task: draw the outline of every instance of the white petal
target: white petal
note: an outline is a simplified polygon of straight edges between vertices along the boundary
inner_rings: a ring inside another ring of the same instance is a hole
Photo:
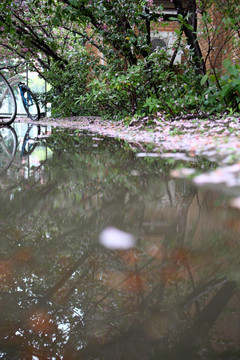
[[[136,241],[135,237],[131,234],[118,229],[114,227],[107,227],[100,233],[99,238],[99,242],[105,247],[111,249],[124,249],[126,250],[134,247],[136,243]]]

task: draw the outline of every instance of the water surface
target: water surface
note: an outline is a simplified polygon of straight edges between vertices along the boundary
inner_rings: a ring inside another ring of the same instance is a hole
[[[14,124],[11,130],[2,130],[0,141],[0,242],[0,359],[67,360],[83,359],[106,360],[238,359],[240,345],[239,296],[240,271],[239,262],[239,236],[240,230],[239,211],[231,208],[224,194],[196,187],[187,179],[172,179],[169,171],[182,164],[180,160],[174,160],[146,154],[126,143],[76,131],[72,132],[23,124]],[[201,172],[213,168],[214,163],[192,161],[184,164]]]

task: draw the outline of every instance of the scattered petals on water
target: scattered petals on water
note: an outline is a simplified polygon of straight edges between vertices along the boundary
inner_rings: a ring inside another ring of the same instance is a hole
[[[240,197],[235,197],[237,198],[231,199],[229,203],[230,203],[230,206],[234,207],[232,208],[240,209]]]
[[[99,141],[103,141],[104,139],[105,138],[96,137],[92,137],[92,140]]]
[[[100,233],[99,238],[99,242],[105,247],[111,249],[119,249],[126,250],[132,248],[136,245],[136,238],[131,234],[113,227],[107,227]]]
[[[170,158],[178,160],[191,161],[191,162],[196,160],[191,157],[188,156],[184,153],[179,152],[175,153],[166,153],[161,155],[162,158]]]
[[[173,178],[183,178],[194,175],[196,172],[196,170],[191,168],[179,168],[181,169],[176,169],[171,171],[170,174]]]
[[[218,184],[224,185],[228,188],[239,187],[240,185],[240,163],[238,163],[231,165],[217,168],[216,170],[208,173],[199,175],[194,178],[194,183],[199,186],[208,185],[220,185]]]
[[[154,157],[152,158],[160,157],[160,154],[156,153],[147,153],[143,152],[141,153],[137,153],[136,156],[139,157]]]
[[[224,183],[223,178],[218,174],[214,173],[210,173],[208,174],[202,174],[194,178],[194,183],[198,185],[216,184],[220,184]]]
[[[132,170],[130,174],[133,176],[140,176],[140,172],[137,170]]]
[[[230,165],[232,166],[222,167],[222,171],[227,171],[232,173],[236,173],[240,172],[240,163],[235,163],[237,164]]]

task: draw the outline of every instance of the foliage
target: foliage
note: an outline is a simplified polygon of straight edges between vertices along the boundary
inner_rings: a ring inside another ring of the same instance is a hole
[[[219,76],[215,68],[218,56],[214,59],[212,54],[216,43],[224,32],[228,34],[222,48],[218,50],[224,53],[226,45],[230,42],[236,47],[239,43],[239,32],[238,28],[239,14],[236,0],[230,0],[221,8],[222,1],[188,1],[186,9],[182,0],[172,0],[178,12],[174,18],[169,17],[180,25],[175,34],[177,39],[172,49],[151,52],[151,27],[154,22],[155,27],[162,26],[164,16],[160,7],[155,6],[153,0],[115,1],[101,0],[28,0],[23,2],[19,0],[8,0],[0,5],[0,46],[1,50],[0,61],[10,61],[17,58],[27,60],[30,64],[30,69],[35,70],[51,84],[51,90],[43,101],[52,103],[52,116],[88,115],[99,115],[107,117],[125,117],[134,115],[141,116],[161,111],[172,117],[190,112],[201,113],[210,109],[210,100],[221,105],[213,105],[212,109],[219,110],[223,109],[223,104],[235,109],[238,105],[237,97],[232,101],[235,85],[233,79]],[[207,81],[205,76],[202,82],[206,88],[211,82],[210,89],[202,88],[200,84],[201,77],[205,75],[208,62],[217,82]],[[222,9],[224,15],[217,26],[210,15],[213,3],[217,11]],[[179,51],[184,53],[185,64],[180,66],[174,65],[174,58]],[[202,38],[206,42],[206,48],[203,52],[199,45]],[[233,89],[228,91],[229,80]],[[197,19],[201,23],[198,29]],[[186,40],[182,41],[183,33]]]
[[[224,2],[217,0],[207,2],[202,1],[202,6],[200,10],[201,31],[198,35],[199,40],[203,43],[204,62],[214,72],[215,68],[221,69],[221,65],[219,60],[229,55],[229,49],[233,55],[240,45],[239,28],[238,24],[240,19],[239,7],[235,0],[231,0]]]
[[[51,103],[51,113],[53,117],[80,115],[88,114],[88,109],[84,103],[80,106],[75,102],[76,94],[85,94],[87,90],[87,83],[93,74],[90,66],[94,63],[94,59],[83,49],[77,53],[73,54],[67,65],[66,65],[63,70],[58,62],[53,63],[50,70],[43,72],[43,73],[51,84],[51,88],[46,95],[44,93],[43,102]]]
[[[208,79],[209,83],[209,86],[204,95],[206,100],[205,99],[204,105],[209,108],[213,110],[222,112],[226,109],[231,112],[240,111],[240,65],[237,61],[234,65],[229,58],[223,61],[225,69],[225,73],[220,76],[216,76],[216,74],[207,74],[202,78],[201,82],[202,86]]]
[[[110,116],[112,115],[117,116],[127,116],[133,114],[142,108],[145,98],[149,91],[150,75],[149,77],[147,66],[147,61],[141,61],[139,60],[137,65],[129,66],[127,70],[122,69],[118,66],[116,69],[116,64],[112,64],[112,66],[106,66],[98,79],[93,79],[93,81],[89,83],[88,88],[89,92],[85,96],[83,95],[78,99],[78,103],[86,103],[90,106],[95,105],[95,110],[101,115]]]
[[[92,114],[105,116],[126,117],[133,115],[142,116],[149,114],[155,114],[160,111],[170,115],[172,117],[180,113],[186,113],[200,109],[202,89],[199,84],[201,78],[197,76],[194,70],[183,65],[174,66],[173,68],[169,68],[169,56],[164,49],[151,54],[146,58],[138,61],[137,65],[130,66],[127,70],[116,71],[113,64],[111,68],[106,67],[99,78],[95,78],[87,86],[88,92],[78,98],[77,103],[81,105],[86,104],[93,109]]]
[[[51,60],[61,62],[63,66],[67,61],[68,56],[67,51],[71,49],[73,39],[70,35],[70,32],[64,28],[65,21],[61,26],[56,28],[54,20],[50,15],[47,1],[42,1],[37,9],[33,1],[24,1],[12,0],[6,8],[1,4],[0,25],[0,30],[1,36],[0,40],[1,52],[1,60],[19,58],[29,60],[35,70],[41,73],[42,68],[49,69],[51,65]],[[57,11],[54,5],[50,12]]]

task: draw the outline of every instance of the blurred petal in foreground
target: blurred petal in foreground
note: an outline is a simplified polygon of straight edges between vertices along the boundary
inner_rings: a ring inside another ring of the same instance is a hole
[[[136,243],[136,241],[135,237],[131,234],[118,229],[114,227],[107,227],[100,233],[99,238],[100,243],[105,247],[111,249],[124,249],[126,250],[134,247]]]

